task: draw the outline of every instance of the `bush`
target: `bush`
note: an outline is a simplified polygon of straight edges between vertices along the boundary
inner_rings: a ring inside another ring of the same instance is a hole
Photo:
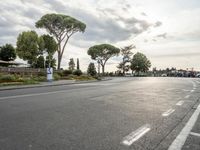
[[[53,76],[54,80],[58,80],[62,78],[61,77],[58,73],[54,73]]]
[[[74,72],[73,70],[73,75],[77,75],[78,76],[82,75],[82,71],[80,70],[75,70]]]
[[[63,73],[64,76],[68,76],[68,75],[72,74],[72,70],[64,70]]]
[[[80,75],[82,76],[77,76],[76,79],[77,80],[83,81],[88,80],[94,80],[96,79],[91,76],[85,75]]]
[[[2,75],[0,78],[0,82],[15,82],[16,79],[14,75]]]

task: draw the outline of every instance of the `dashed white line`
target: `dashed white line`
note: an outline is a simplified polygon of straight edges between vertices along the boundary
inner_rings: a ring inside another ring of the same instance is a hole
[[[190,132],[190,136],[191,135],[195,136],[200,137],[200,133]]]
[[[149,124],[145,124],[145,125],[132,132],[128,135],[124,137],[121,143],[124,145],[129,146],[130,146],[136,141],[142,137],[144,135],[151,130],[150,126]]]
[[[162,116],[166,117],[167,116],[168,116],[174,112],[176,110],[172,109],[167,110],[166,112],[162,113]]]
[[[197,108],[189,120],[185,126],[173,142],[170,146],[168,150],[181,150],[181,149],[185,142],[193,127],[196,122],[200,112],[200,103]]]
[[[190,97],[190,95],[188,95],[184,97],[186,98],[186,99]]]
[[[193,90],[190,91],[191,93],[195,91]]]
[[[179,101],[175,104],[178,106],[180,106],[185,102],[183,101]]]

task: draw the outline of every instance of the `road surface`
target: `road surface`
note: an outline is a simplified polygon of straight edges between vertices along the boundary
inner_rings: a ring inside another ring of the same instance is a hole
[[[199,150],[200,142],[200,123],[199,112],[200,82],[198,79],[182,78],[137,78],[127,77],[125,78],[113,78],[113,80],[108,81],[70,85],[63,86],[35,88],[12,90],[0,91],[0,150],[141,150],[161,150],[168,149],[173,150],[177,149]]]

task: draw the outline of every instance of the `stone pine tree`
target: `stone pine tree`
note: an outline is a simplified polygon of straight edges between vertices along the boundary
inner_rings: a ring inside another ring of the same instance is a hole
[[[116,47],[109,44],[99,44],[101,45],[96,45],[89,48],[88,52],[88,56],[89,54],[93,60],[95,60],[101,65],[102,69],[102,73],[104,76],[105,66],[106,62],[112,57],[117,56],[119,54],[120,50],[120,49]]]
[[[79,58],[77,58],[77,70],[80,70],[79,62]]]
[[[69,70],[74,71],[75,67],[74,59],[72,58],[70,58],[69,65]]]
[[[92,76],[96,76],[97,73],[94,63],[91,63],[88,65],[87,74]]]
[[[57,52],[58,54],[58,64],[57,68],[60,69],[62,57],[67,43],[72,35],[78,32],[84,32],[86,27],[86,25],[80,21],[72,17],[65,15],[61,14],[57,14],[53,13],[54,14],[47,14],[43,16],[42,16],[40,20],[35,23],[37,24],[35,24],[37,28],[43,28],[47,30],[50,34],[54,36],[58,44]]]

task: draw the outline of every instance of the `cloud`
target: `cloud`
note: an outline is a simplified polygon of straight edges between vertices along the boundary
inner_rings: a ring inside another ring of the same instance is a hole
[[[166,39],[167,37],[167,33],[162,33],[164,34],[160,34],[155,37]]]
[[[154,24],[154,27],[160,27],[162,24],[162,22],[158,21]]]

